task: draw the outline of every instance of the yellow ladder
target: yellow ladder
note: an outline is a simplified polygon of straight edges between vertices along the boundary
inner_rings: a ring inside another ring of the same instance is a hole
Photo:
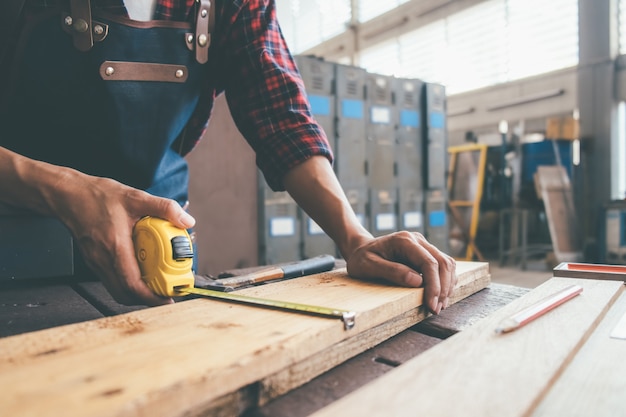
[[[476,256],[478,260],[485,261],[475,242],[480,214],[480,205],[482,196],[487,156],[487,144],[465,144],[465,145],[451,146],[447,149],[450,156],[450,161],[448,181],[448,205],[451,216],[450,237],[459,238],[465,243],[465,258],[457,259],[471,261]]]

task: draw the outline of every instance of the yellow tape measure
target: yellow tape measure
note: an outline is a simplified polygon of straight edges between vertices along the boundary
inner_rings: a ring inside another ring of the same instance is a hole
[[[142,277],[149,287],[157,294],[170,297],[178,295],[195,294],[211,298],[220,299],[242,303],[326,317],[341,318],[347,331],[355,326],[355,312],[350,311],[310,305],[266,299],[194,287],[194,276],[192,270],[193,251],[190,237],[186,230],[180,229],[165,220],[152,217],[145,217],[137,222],[133,231],[133,239],[135,251]]]

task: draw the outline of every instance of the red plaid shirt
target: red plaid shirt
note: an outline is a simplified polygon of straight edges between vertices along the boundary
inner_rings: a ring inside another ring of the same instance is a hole
[[[184,155],[193,149],[206,129],[215,98],[224,91],[233,118],[238,128],[256,153],[258,166],[262,171],[268,184],[275,190],[284,190],[282,179],[287,171],[312,156],[323,155],[332,161],[333,156],[325,133],[313,117],[306,96],[304,86],[281,32],[276,16],[275,2],[271,0],[215,0],[215,27],[209,52],[208,75],[200,100],[182,142],[175,145]],[[157,0],[154,20],[194,21],[193,15],[195,0]],[[96,0],[94,5],[126,16],[122,0]]]

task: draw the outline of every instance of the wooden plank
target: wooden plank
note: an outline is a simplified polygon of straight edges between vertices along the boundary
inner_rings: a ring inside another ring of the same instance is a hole
[[[228,396],[236,397],[238,390],[303,361],[341,342],[374,328],[421,306],[423,289],[403,288],[375,282],[364,282],[347,277],[344,269],[240,291],[250,295],[347,309],[357,311],[356,327],[347,332],[340,321],[205,299],[197,299],[68,326],[64,326],[0,340],[0,402],[6,415],[81,416],[190,415]],[[460,286],[472,287],[471,283],[488,275],[488,265],[484,263],[457,262],[457,273]]]
[[[373,328],[367,330],[329,347],[314,356],[284,370],[266,378],[261,383],[259,401],[261,405],[309,381],[315,377],[354,356],[382,342],[421,321],[430,315],[424,308],[410,309],[404,313]],[[451,301],[451,305],[484,288],[490,283],[490,275],[477,276],[465,275],[459,283]]]
[[[538,417],[543,416],[558,416],[581,417],[585,416],[604,417],[612,417],[626,414],[624,395],[626,391],[626,362],[623,355],[626,350],[626,340],[614,339],[609,336],[621,317],[626,313],[626,294],[622,294],[620,298],[613,306],[602,322],[546,396],[532,416]]]
[[[503,284],[491,283],[488,287],[477,292],[471,297],[461,300],[440,313],[440,315],[430,317],[414,326],[414,330],[436,337],[443,339],[447,338],[463,330],[468,328],[481,319],[486,317],[530,291],[530,289],[517,287]],[[471,314],[467,314],[466,311],[471,311]]]
[[[393,369],[398,365],[405,362],[439,343],[441,340],[408,330],[397,335],[375,347],[337,366],[306,384],[272,401],[261,408],[248,413],[245,417],[305,417],[368,383]]]
[[[479,320],[530,291],[529,289],[492,283],[489,287],[479,291],[471,296],[452,305],[438,316],[433,315],[412,328],[397,335],[353,358],[337,366],[306,384],[270,402],[254,412],[246,414],[246,417],[304,417],[326,406],[378,377],[439,343],[442,339],[425,335],[422,324],[432,323],[426,327],[428,334],[439,333],[447,337],[469,327]]]
[[[535,181],[543,200],[553,247],[558,262],[569,261],[577,261],[582,258],[581,247],[581,240],[578,231],[578,226],[570,182],[565,169],[561,166],[539,166],[535,175]]]
[[[354,415],[381,416],[450,416],[465,415],[470,410],[473,415],[485,417],[494,416],[526,416],[542,397],[546,390],[557,377],[624,289],[624,284],[617,282],[553,278],[470,328],[453,336],[417,357],[362,388],[314,414],[315,417]],[[494,331],[500,322],[523,308],[572,283],[583,285],[583,293],[542,317],[511,333],[498,335]]]

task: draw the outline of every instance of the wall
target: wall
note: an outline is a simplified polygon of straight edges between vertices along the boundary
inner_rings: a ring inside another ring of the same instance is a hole
[[[448,100],[448,125],[451,145],[456,145],[462,143],[466,131],[471,130],[478,134],[497,133],[500,120],[506,120],[511,128],[524,121],[524,133],[543,133],[546,123],[546,118],[558,115],[571,114],[578,106],[577,68],[569,68],[558,71],[461,94],[450,96]]]
[[[194,151],[187,157],[191,175],[189,187],[190,199],[190,213],[198,220],[195,228],[197,248],[199,256],[198,273],[214,275],[224,270],[257,265],[257,172],[254,153],[237,129],[232,119],[224,95],[217,98],[209,127],[203,138]]]

